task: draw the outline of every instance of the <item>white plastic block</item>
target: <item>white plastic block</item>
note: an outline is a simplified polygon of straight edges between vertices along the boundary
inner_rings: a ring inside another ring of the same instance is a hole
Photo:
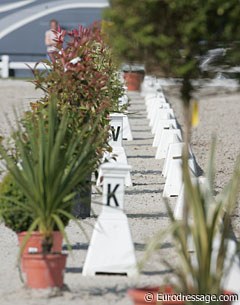
[[[161,136],[163,129],[177,129],[177,124],[176,119],[169,119],[165,120],[159,120],[157,124],[156,130],[153,142],[153,147],[158,147],[158,146],[160,142]]]
[[[183,185],[182,174],[182,161],[180,160],[172,160],[170,163],[168,175],[166,181],[163,192],[163,197],[174,197],[179,196],[181,189]]]
[[[173,109],[169,108],[171,109],[166,109],[162,108],[164,109],[160,109],[156,110],[158,109],[155,110],[153,115],[150,120],[149,125],[151,127],[153,127],[154,120],[156,111],[157,111],[157,116],[158,114],[157,120],[170,119],[171,119],[175,118],[174,114]]]
[[[158,107],[159,106],[163,104],[168,104],[163,96],[162,98],[158,98],[149,100],[149,101],[146,108],[147,112],[147,118],[151,120],[154,115],[155,111]]]
[[[182,184],[180,192],[178,197],[177,200],[174,211],[174,217],[179,220],[182,220],[183,218],[184,199],[184,185]]]
[[[148,101],[153,99],[160,98],[165,98],[164,94],[162,93],[164,92],[156,92],[158,91],[151,93],[147,93],[145,96],[144,101],[145,99],[145,103],[148,103]]]
[[[155,158],[158,159],[165,159],[167,155],[168,148],[171,143],[178,143],[182,141],[181,129],[164,129],[162,132],[161,136],[157,150]]]
[[[123,147],[113,147],[113,149],[111,153],[105,153],[104,156],[103,162],[106,162],[115,164],[128,165],[127,159],[125,151]],[[102,184],[102,179],[103,175],[102,170],[102,166],[100,166],[98,173],[98,178],[96,184],[97,186],[101,186]],[[130,171],[128,171],[125,178],[125,186],[132,186],[132,181]]]
[[[162,91],[161,85],[160,85],[159,81],[155,78],[149,76],[145,76],[144,80],[141,87],[141,91],[140,95],[144,97],[145,96],[150,93],[156,93],[160,91]]]
[[[133,139],[133,138],[130,125],[129,119],[127,115],[123,115],[123,139],[125,140],[132,141]]]
[[[183,218],[184,200],[185,199],[184,196],[184,184],[181,189],[180,193],[178,197],[174,211],[174,217],[179,220],[182,220]],[[202,188],[207,187],[207,179],[204,177],[193,177],[191,178],[194,184],[195,183],[199,183]]]
[[[123,147],[117,147],[113,149],[112,153],[111,153],[114,158],[111,162],[121,164],[128,165],[127,158],[125,151]],[[125,186],[132,186],[132,181],[130,173],[130,171],[128,171],[125,178]]]
[[[155,110],[155,113],[153,117],[153,121],[152,128],[151,130],[152,134],[156,134],[158,126],[159,121],[163,120],[160,118],[159,117],[159,113],[161,116],[161,111],[159,110],[165,109],[169,109],[169,110],[171,109],[169,104],[166,103],[161,105]],[[171,119],[172,115],[170,113],[168,117],[170,117]]]
[[[86,259],[83,268],[82,276],[94,276],[100,274],[123,274],[129,276],[133,276],[137,275],[137,265],[133,243],[127,218],[123,211],[124,207],[124,181],[126,176],[130,169],[130,166],[126,166],[116,163],[109,163],[102,165],[103,179],[103,206],[102,211],[95,225],[93,233],[88,250]]]
[[[123,131],[123,114],[121,113],[111,113],[110,116],[110,127],[111,125],[110,136],[109,145],[112,147],[122,147]]]
[[[172,159],[170,161],[168,173],[166,180],[166,181],[163,192],[163,197],[175,197],[179,196],[183,186],[182,167],[182,160],[180,159]],[[191,171],[190,174],[191,172],[192,179],[196,177],[194,173],[191,169],[193,165],[192,159],[189,159],[188,164]]]
[[[168,104],[164,98],[159,98],[157,99],[151,99],[148,103],[146,107],[147,113],[147,118],[150,119],[154,116],[154,113],[156,109],[158,109],[159,106],[163,106],[160,108],[164,108],[164,106],[169,108],[170,108],[170,107],[169,103]],[[167,106],[165,105],[169,105],[169,106]]]
[[[164,162],[163,171],[162,170],[162,175],[166,178],[168,172],[170,161],[173,159],[181,159],[182,155],[182,153],[185,143],[181,142],[182,143],[171,143],[169,146],[166,158]]]

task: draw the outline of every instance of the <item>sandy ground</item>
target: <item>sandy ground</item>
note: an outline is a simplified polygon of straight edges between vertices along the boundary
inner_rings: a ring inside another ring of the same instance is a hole
[[[199,166],[200,173],[204,174],[206,168],[208,163],[212,140],[213,135],[217,137],[216,158],[215,162],[216,170],[216,192],[219,192],[228,182],[231,177],[237,156],[240,154],[240,143],[239,139],[240,135],[240,94],[235,87],[226,86],[222,87],[202,87],[194,94],[199,103],[199,110],[200,118],[199,125],[193,129],[192,136],[191,146],[197,162]],[[183,117],[182,104],[179,95],[178,88],[173,86],[169,87],[165,86],[164,91],[171,104],[179,123],[183,126]],[[237,206],[232,218],[233,222],[234,232],[237,238],[240,239],[240,202]]]
[[[81,304],[88,305],[122,304],[127,305],[132,304],[126,294],[127,287],[162,283],[164,276],[169,274],[168,270],[160,262],[162,258],[167,258],[170,262],[174,262],[175,256],[169,240],[165,241],[163,248],[159,253],[153,256],[145,266],[141,276],[134,278],[127,278],[123,276],[107,276],[83,277],[81,273],[91,235],[96,218],[92,217],[81,222],[90,237],[86,238],[75,224],[71,223],[67,229],[73,248],[72,254],[68,258],[65,278],[66,288],[60,295],[52,297],[54,291],[36,292],[26,289],[20,280],[16,266],[16,260],[18,249],[16,235],[2,224],[0,226],[0,305],[15,305],[40,305],[44,304],[55,305]],[[143,99],[136,93],[131,95],[130,119],[134,140],[124,143],[129,163],[132,167],[132,173],[133,187],[127,188],[125,198],[125,211],[127,215],[138,260],[143,258],[145,245],[155,233],[167,227],[168,219],[162,197],[162,191],[165,183],[161,176],[162,162],[154,158],[156,149],[152,147],[153,138],[149,130]],[[217,188],[221,188],[227,180],[231,172],[234,160],[240,149],[239,137],[240,125],[239,117],[240,107],[238,101],[240,95],[233,93],[229,94],[222,90],[211,89],[210,91],[201,96],[200,102],[201,116],[201,122],[198,128],[194,131],[192,148],[200,167],[204,168],[211,139],[212,132],[217,131],[218,135],[217,174]],[[0,81],[0,105],[1,109],[0,116],[0,126],[6,133],[9,129],[3,119],[3,112],[12,112],[12,104],[22,110],[27,106],[28,102],[40,96],[41,92],[36,92],[31,84],[20,81]],[[182,119],[178,91],[175,87],[165,87],[166,93],[181,124]],[[94,190],[93,195],[93,211],[98,215],[101,210],[100,204],[101,200]],[[239,221],[239,213],[235,213],[235,231],[240,237],[240,230],[237,225]]]
[[[73,248],[72,254],[68,258],[65,282],[69,290],[63,292],[61,297],[47,298],[53,292],[32,292],[24,288],[19,278],[16,266],[16,260],[18,248],[16,235],[2,224],[0,228],[1,232],[0,245],[0,259],[1,263],[0,272],[0,305],[13,304],[77,304],[103,304],[132,304],[126,295],[127,288],[135,285],[158,284],[163,281],[163,276],[168,270],[159,263],[160,259],[158,256],[148,262],[143,271],[142,275],[136,278],[127,278],[123,276],[109,276],[83,277],[81,273],[89,242],[76,225],[72,223],[67,229]],[[130,112],[131,122],[134,141],[124,142],[129,163],[132,167],[132,175],[133,187],[127,188],[125,198],[125,210],[127,214],[138,261],[143,258],[145,245],[150,237],[167,226],[168,221],[161,195],[165,181],[160,177],[162,163],[154,159],[155,151],[151,146],[153,139],[149,130],[143,101],[138,95],[131,95],[132,101]],[[21,110],[26,108],[28,102],[40,96],[40,92],[36,92],[31,84],[18,81],[0,82],[1,104],[1,112],[12,112],[12,104]],[[93,217],[82,222],[82,223],[90,239],[96,218]],[[161,256],[174,260],[174,255],[169,242],[165,241]],[[94,192],[93,197],[93,210],[98,215],[102,207],[98,203],[102,201]],[[6,133],[8,129],[1,116],[1,126]]]

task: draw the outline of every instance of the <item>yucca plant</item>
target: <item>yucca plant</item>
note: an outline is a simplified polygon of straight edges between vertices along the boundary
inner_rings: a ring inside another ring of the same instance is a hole
[[[164,262],[173,272],[175,276],[174,282],[171,283],[175,291],[185,294],[210,295],[214,294],[219,295],[224,292],[224,280],[227,276],[236,253],[237,248],[233,251],[228,251],[231,234],[231,215],[236,204],[240,185],[240,158],[237,159],[235,168],[232,176],[228,184],[220,193],[215,196],[214,187],[214,180],[215,176],[214,161],[215,144],[213,144],[207,172],[206,173],[206,182],[202,183],[195,179],[192,179],[189,171],[187,158],[183,155],[183,173],[185,200],[185,204],[187,207],[188,215],[187,219],[180,220],[175,218],[174,214],[168,202],[166,201],[167,210],[170,217],[170,228],[164,232],[157,234],[153,240],[149,243],[144,260],[145,261],[152,252],[161,246],[161,237],[163,240],[170,231],[178,258],[175,266],[165,259]],[[203,300],[193,301],[189,301],[187,304],[201,305],[206,304]],[[220,302],[214,302],[214,304],[223,304]]]
[[[23,215],[31,215],[33,220],[28,230],[29,233],[26,238],[25,244],[32,231],[37,230],[43,234],[43,252],[47,253],[51,251],[53,230],[57,228],[63,235],[68,243],[68,239],[64,230],[66,219],[74,219],[71,213],[72,205],[73,191],[75,187],[85,179],[88,174],[94,160],[95,153],[101,134],[97,131],[98,119],[96,116],[96,125],[89,128],[87,122],[82,129],[72,133],[69,138],[68,127],[72,119],[69,111],[62,115],[60,120],[57,106],[58,102],[55,96],[51,96],[48,106],[40,112],[38,118],[32,124],[23,120],[17,123],[17,130],[12,138],[11,146],[3,143],[0,146],[0,153],[5,162],[7,169],[22,192],[27,199],[25,202],[15,201],[14,209]]]
[[[187,162],[187,158],[183,157],[183,175],[185,191],[185,202],[188,212],[188,218],[183,221],[176,220],[168,204],[167,206],[171,221],[173,237],[177,250],[180,256],[181,267],[175,268],[175,273],[179,280],[181,292],[187,293],[206,294],[215,294],[219,295],[223,293],[224,285],[224,280],[228,274],[236,252],[229,252],[228,248],[231,235],[231,216],[237,201],[240,184],[240,158],[237,159],[236,165],[232,176],[228,184],[218,195],[214,196],[214,180],[215,176],[214,163],[214,144],[213,146],[206,177],[206,183],[202,184],[197,181],[193,181],[190,176]],[[203,301],[195,302],[188,304],[205,304]],[[194,252],[190,254],[189,250]]]

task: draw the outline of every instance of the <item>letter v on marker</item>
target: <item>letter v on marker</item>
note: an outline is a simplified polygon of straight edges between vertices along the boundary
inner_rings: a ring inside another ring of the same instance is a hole
[[[115,129],[112,125],[111,128],[113,141],[117,141],[119,136],[120,130],[120,126],[117,127],[117,131],[115,135]]]

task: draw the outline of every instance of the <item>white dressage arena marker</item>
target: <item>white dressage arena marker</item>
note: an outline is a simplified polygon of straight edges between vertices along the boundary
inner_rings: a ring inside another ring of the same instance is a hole
[[[182,141],[181,129],[163,129],[157,150],[155,158],[158,159],[165,159],[167,155],[168,147],[169,149],[169,144],[174,143],[178,143]]]
[[[122,147],[123,127],[123,121],[124,115],[120,113],[111,113],[113,114],[110,114],[111,123],[110,121],[111,131],[111,137],[109,143],[112,148],[112,153],[106,152],[103,157],[103,162],[106,161],[113,163],[119,163],[123,165],[128,165],[126,154],[124,148]],[[132,186],[132,182],[130,172],[129,170],[126,176],[125,183],[126,186]],[[96,184],[98,186],[102,185],[101,184],[102,173],[101,166],[98,173],[98,178]]]
[[[170,161],[168,173],[166,181],[163,192],[163,197],[174,197],[179,196],[183,185],[182,172],[182,160],[180,159],[173,159]],[[192,177],[195,177],[196,173],[195,167],[195,163],[193,159],[189,159],[188,162],[189,167]]]
[[[109,161],[112,163],[118,163],[124,165],[128,165],[127,160],[127,159],[124,148],[122,147],[115,147],[110,155],[111,157]],[[132,182],[131,177],[130,170],[129,170],[126,175],[125,180],[125,186],[132,186]]]
[[[231,265],[230,270],[228,275],[225,279],[223,285],[227,291],[231,291],[238,294],[238,301],[237,301],[231,304],[235,305],[239,304],[240,294],[240,285],[239,287],[240,279],[240,260],[238,255],[233,253],[236,253],[236,242],[232,240],[228,242],[227,250],[228,248],[227,263],[229,263],[230,261]]]
[[[111,113],[110,116],[111,121],[110,122],[111,129],[110,134],[111,132],[111,137],[109,143],[110,146],[113,147],[122,147],[123,131],[123,114],[121,113]]]
[[[163,93],[164,92],[157,92],[153,93],[149,93],[145,95],[145,102],[146,106],[153,100],[159,98],[164,98],[165,100],[165,97]]]
[[[174,215],[175,219],[182,220],[183,218],[184,201],[184,185],[182,185],[179,195],[177,199],[176,205],[174,211]]]
[[[162,120],[164,120],[161,117],[161,110],[166,110],[166,109],[170,110],[171,109],[169,104],[165,103],[166,104],[160,104],[158,108],[155,110],[155,114],[153,118],[153,123],[151,132],[154,134],[156,133],[159,121]],[[167,114],[167,116],[164,115],[164,119],[171,118],[174,117],[170,114]]]
[[[164,162],[163,171],[162,170],[162,175],[166,178],[168,172],[170,161],[173,159],[181,159],[182,155],[182,153],[185,143],[181,142],[182,143],[171,143],[169,146],[166,158]],[[189,148],[189,157],[191,158],[193,157],[191,152]]]
[[[162,130],[165,129],[177,129],[177,124],[176,119],[167,119],[163,120],[158,120],[157,127],[156,126],[156,131],[153,142],[153,147],[158,147],[161,138]]]
[[[150,119],[154,114],[155,109],[157,109],[157,107],[163,105],[161,106],[165,106],[169,108],[170,108],[170,106],[166,101],[164,97],[160,97],[162,98],[149,99],[146,103],[146,108],[148,109],[146,109],[148,113],[147,118],[149,118]]]
[[[141,96],[146,96],[148,94],[152,94],[154,92],[158,93],[156,92],[162,91],[161,85],[160,85],[159,81],[155,78],[149,76],[145,76],[141,88]]]
[[[85,263],[84,262],[83,273],[84,276],[92,276],[100,274],[118,274],[130,276],[134,276],[137,275],[137,265],[134,248],[129,227],[127,218],[123,211],[124,205],[124,181],[126,176],[130,169],[130,166],[116,163],[107,163],[102,165],[103,179],[103,208],[94,228]]]
[[[107,152],[105,153],[103,158],[103,162],[108,161],[106,162],[111,163],[116,164],[116,163],[124,165],[128,165],[127,160],[127,159],[124,148],[122,147],[114,147],[112,152],[111,153]],[[130,170],[129,170],[126,175],[125,180],[125,186],[129,187],[132,186],[132,182],[131,177]],[[103,175],[102,171],[102,167],[100,166],[98,173],[98,178],[96,184],[97,186],[101,186],[102,184],[101,180],[102,180]]]
[[[163,197],[174,197],[179,196],[183,184],[182,173],[182,161],[180,160],[172,160],[169,167],[169,171],[164,188],[163,193]]]
[[[170,108],[166,109],[166,108],[159,109],[159,106],[157,110],[157,108],[153,109],[153,112],[152,112],[149,124],[150,127],[153,127],[155,120],[168,119],[170,119],[175,118],[173,110]],[[156,116],[156,111],[158,116],[157,118]]]
[[[178,197],[174,211],[174,217],[179,220],[182,220],[183,218],[184,200],[184,186],[183,184],[180,193]],[[206,187],[207,183],[207,179],[204,177],[199,177],[195,178],[192,178],[192,181],[195,183],[199,183],[202,188]]]
[[[147,105],[147,118],[151,120],[153,117],[158,106],[163,105],[170,105],[166,102],[165,98],[156,98],[158,99],[153,99],[149,100],[148,104]]]
[[[132,134],[129,120],[127,115],[123,115],[123,139],[125,140],[132,141],[133,139],[133,138]]]

